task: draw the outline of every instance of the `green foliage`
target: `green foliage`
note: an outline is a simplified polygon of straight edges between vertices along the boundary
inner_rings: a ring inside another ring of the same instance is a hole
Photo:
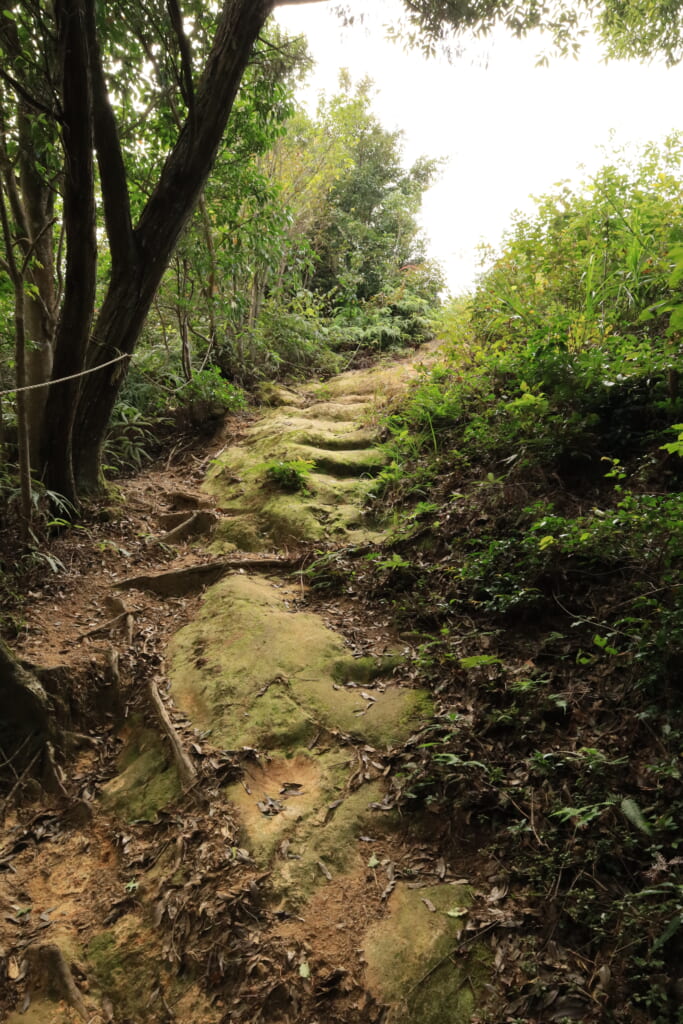
[[[392,31],[400,40],[421,48],[431,56],[439,45],[452,45],[452,34],[486,36],[499,26],[518,38],[535,31],[545,32],[544,47],[548,37],[555,50],[564,56],[577,54],[585,37],[591,33],[601,40],[607,56],[651,59],[660,53],[669,65],[677,64],[683,56],[683,24],[679,4],[658,0],[646,2],[631,0],[589,0],[581,5],[568,5],[557,0],[541,5],[531,1],[514,4],[508,0],[472,0],[466,4],[456,4],[449,0],[410,0],[406,24],[402,22]],[[547,64],[548,56],[541,56],[538,63]]]
[[[246,386],[252,386],[258,382],[282,379],[297,380],[316,374],[328,377],[340,367],[331,346],[332,332],[321,312],[319,300],[303,288],[288,300],[280,295],[274,295],[264,301],[257,321],[250,330],[244,330],[236,336],[228,339],[220,346],[216,357],[224,374]]]
[[[416,220],[422,197],[436,175],[439,161],[421,158],[407,171],[401,164],[401,134],[384,129],[370,111],[372,81],[365,78],[352,93],[349,78],[342,78],[340,93],[328,102],[320,102],[318,120],[343,140],[343,161],[326,197],[326,205],[318,213],[309,230],[316,256],[312,287],[322,294],[328,295],[331,308],[350,307],[401,286],[401,273],[420,267],[425,258],[424,245]]]
[[[164,348],[142,348],[131,368],[112,416],[104,449],[105,465],[116,472],[135,472],[152,459],[174,425],[186,429],[195,429],[224,415],[241,411],[246,407],[246,397],[241,389],[223,378],[217,366],[210,366],[194,373],[190,380],[184,380],[178,360],[169,360]]]
[[[405,807],[425,805],[448,820],[459,836],[468,826],[510,872],[517,903],[542,910],[556,900],[555,940],[598,963],[613,963],[619,996],[605,993],[603,1010],[619,1020],[674,1021],[680,1013],[669,984],[681,955],[680,665],[683,661],[683,476],[680,457],[683,410],[678,384],[682,337],[672,313],[680,300],[676,240],[681,217],[680,144],[674,139],[659,156],[650,148],[636,167],[598,173],[589,189],[542,198],[537,216],[518,221],[470,302],[447,307],[440,321],[449,334],[444,361],[421,376],[405,403],[388,418],[390,465],[380,482],[398,523],[388,549],[367,562],[373,599],[392,603],[396,628],[417,635],[416,667],[421,683],[432,683],[438,713],[403,755],[399,800]],[[535,963],[524,1000],[524,1020],[543,1017],[542,992],[534,993]],[[320,569],[326,586],[343,585],[343,573]],[[410,573],[410,587],[396,587],[396,574]]]
[[[325,375],[407,345],[417,345],[433,335],[432,317],[443,283],[440,268],[426,261],[415,215],[437,165],[422,159],[407,171],[401,165],[400,134],[385,131],[370,111],[371,83],[366,79],[354,90],[346,79],[337,95],[322,101],[314,120],[293,107],[292,68],[300,66],[304,56],[296,50],[277,75],[251,72],[199,208],[167,274],[146,333],[151,343],[182,347],[185,377],[193,360],[212,361],[227,379],[247,388],[266,380],[295,379],[314,373]]]
[[[181,418],[188,418],[193,424],[197,425],[211,419],[244,410],[246,406],[246,399],[243,391],[223,377],[218,366],[209,366],[194,373],[190,380],[182,383],[177,389],[173,396],[176,413],[180,413]]]
[[[598,174],[587,189],[574,194],[566,188],[539,201],[538,217],[517,220],[501,254],[481,282],[467,310],[461,302],[451,307],[441,323],[451,331],[453,363],[421,381],[401,415],[401,423],[431,446],[436,429],[442,451],[448,449],[455,435],[470,459],[533,472],[552,468],[564,480],[593,482],[603,473],[603,459],[643,458],[642,473],[662,473],[661,460],[653,461],[653,449],[673,444],[666,436],[683,411],[683,400],[678,389],[678,367],[683,353],[680,333],[669,328],[672,250],[683,220],[683,190],[673,172],[681,164],[681,141],[672,139],[660,154],[648,147],[638,166],[618,172],[611,166]],[[664,469],[664,480],[676,487],[680,469],[670,461]]]
[[[118,472],[136,472],[146,463],[150,461],[158,447],[158,428],[161,421],[159,417],[147,417],[141,410],[121,399],[116,404],[109,428],[104,450],[105,469],[112,469]]]
[[[565,185],[557,193],[539,198],[537,212],[532,218],[518,217],[504,242],[504,250],[484,277],[474,297],[472,317],[477,336],[491,344],[530,346],[534,350],[578,351],[592,344],[616,345],[632,336],[635,342],[659,337],[665,318],[654,305],[671,288],[672,250],[682,241],[683,193],[680,175],[683,147],[680,136],[672,136],[661,150],[648,146],[637,165],[607,165],[577,193]]]

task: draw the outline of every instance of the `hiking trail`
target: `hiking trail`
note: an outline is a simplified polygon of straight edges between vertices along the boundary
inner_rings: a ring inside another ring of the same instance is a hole
[[[414,686],[410,646],[358,603],[352,579],[344,598],[326,602],[309,592],[305,568],[324,545],[357,545],[360,558],[382,540],[383,528],[366,499],[388,458],[380,442],[382,410],[413,378],[432,349],[406,359],[340,375],[323,384],[269,388],[269,406],[203,460],[158,472],[124,486],[125,506],[137,533],[126,542],[90,537],[91,586],[80,562],[59,590],[36,596],[37,611],[25,636],[23,655],[42,664],[48,655],[79,680],[77,687],[99,688],[100,722],[65,770],[69,801],[7,814],[0,846],[0,896],[8,911],[0,929],[1,997],[20,1000],[7,1024],[60,1024],[68,1021],[217,1023],[225,1021],[416,1024],[469,1023],[486,973],[484,950],[472,944],[456,953],[471,894],[462,870],[435,854],[426,822],[401,818],[389,799],[393,749],[403,744],[430,715],[430,694]]]

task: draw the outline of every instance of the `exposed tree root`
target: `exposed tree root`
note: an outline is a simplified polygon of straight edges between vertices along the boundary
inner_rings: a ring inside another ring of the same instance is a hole
[[[163,535],[157,538],[158,543],[171,544],[179,543],[192,537],[210,534],[211,530],[218,520],[218,516],[214,513],[207,510],[198,510],[188,516],[184,517],[179,524],[175,526]]]
[[[96,627],[78,636],[78,641],[88,638],[110,631],[120,625],[124,627],[127,639],[132,633],[132,628],[134,617],[132,612],[124,611],[115,616],[115,617]]]
[[[87,1009],[80,992],[75,983],[68,965],[59,947],[53,943],[40,946],[35,946],[28,951],[31,987],[44,991],[52,998],[65,1001],[74,1009],[84,1021],[88,1021],[91,1015]]]
[[[195,767],[184,749],[163,702],[153,679],[148,682],[148,690],[151,702],[163,732],[169,741],[181,784],[184,788],[188,788],[196,782],[197,775]]]
[[[35,674],[16,660],[5,644],[0,641],[0,706],[3,710],[0,725],[0,745],[3,751],[6,765],[10,767],[15,779],[23,773],[27,766],[39,765],[38,771],[46,789],[62,793],[63,789],[54,760],[53,742],[60,746],[61,731],[56,721],[53,703],[40,681]]]
[[[229,572],[244,569],[255,571],[294,571],[302,567],[309,556],[304,555],[293,558],[238,558],[222,560],[151,575],[143,575],[126,579],[115,584],[115,588],[123,590],[130,589],[146,590],[164,597],[178,597],[198,592],[205,587],[213,585]]]

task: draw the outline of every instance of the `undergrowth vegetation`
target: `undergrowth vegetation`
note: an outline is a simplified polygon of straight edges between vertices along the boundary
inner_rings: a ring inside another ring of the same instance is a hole
[[[681,360],[681,139],[672,139],[661,153],[649,148],[635,167],[605,167],[586,187],[541,198],[535,217],[518,219],[469,303],[455,303],[444,313],[445,355],[388,419],[390,463],[380,479],[374,501],[394,510],[395,530],[386,548],[362,562],[329,555],[312,569],[312,582],[322,588],[362,584],[373,600],[391,608],[395,623],[414,644],[419,675],[430,684],[437,702],[437,715],[397,757],[396,803],[440,815],[447,843],[488,851],[501,867],[511,923],[489,909],[472,918],[486,931],[498,928],[498,974],[507,998],[506,1020],[596,1020],[665,1022],[683,1020],[683,929],[682,840],[683,492]]]

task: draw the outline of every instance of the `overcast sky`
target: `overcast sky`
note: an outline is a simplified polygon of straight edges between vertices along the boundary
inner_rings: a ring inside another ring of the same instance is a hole
[[[660,63],[641,65],[634,62],[601,63],[598,48],[588,45],[578,61],[552,59],[546,69],[534,66],[544,44],[538,37],[519,41],[501,32],[485,41],[461,41],[462,54],[453,60],[426,60],[416,51],[406,53],[385,38],[382,25],[395,23],[402,11],[400,0],[351,0],[346,4],[358,15],[365,13],[366,27],[342,28],[330,2],[278,8],[278,20],[290,33],[304,33],[318,65],[306,93],[311,105],[320,91],[335,92],[340,67],[348,68],[355,81],[368,73],[378,88],[372,107],[384,127],[404,131],[406,164],[421,154],[448,158],[442,174],[425,199],[422,221],[431,240],[430,253],[443,264],[452,293],[468,290],[478,270],[477,246],[481,240],[496,245],[514,209],[533,210],[530,196],[547,192],[560,180],[583,178],[605,161],[599,147],[610,146],[610,132],[619,147],[661,139],[674,130],[682,129],[683,66],[668,70]]]

